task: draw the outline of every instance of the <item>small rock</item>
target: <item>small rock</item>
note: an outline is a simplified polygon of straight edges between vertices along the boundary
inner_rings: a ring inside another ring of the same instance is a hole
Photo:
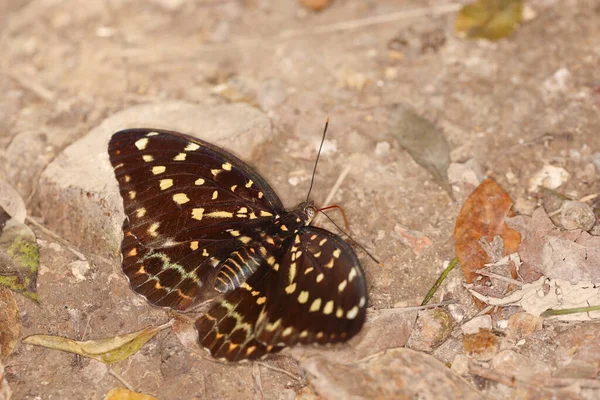
[[[388,154],[390,150],[391,147],[389,142],[383,141],[385,142],[379,142],[376,144],[375,153],[376,156],[383,156]]]
[[[463,163],[450,163],[448,170],[448,176],[450,184],[468,184],[477,187],[485,178],[485,174],[480,164],[474,159],[470,159]]]
[[[534,332],[542,329],[543,325],[543,318],[524,312],[519,312],[514,314],[509,318],[506,333],[506,339],[511,342],[515,343],[524,338],[526,338]]]
[[[68,269],[69,267],[74,277],[79,281],[87,280],[86,279],[85,275],[89,272],[90,268],[90,266],[89,262],[81,260],[77,260],[72,262],[68,264]]]
[[[561,212],[561,223],[565,229],[570,230],[577,229],[581,229],[585,231],[590,231],[596,222],[596,217],[591,207],[584,203],[576,201],[565,201],[562,205],[560,210]]]
[[[391,236],[396,239],[400,240],[403,244],[411,248],[416,255],[420,255],[427,248],[432,245],[432,241],[426,235],[421,232],[408,229],[408,228],[397,223],[392,233],[391,231]]]
[[[508,171],[505,175],[506,178],[509,184],[514,185],[518,183],[519,181],[515,174],[511,171]]]
[[[550,377],[552,368],[550,366],[543,362],[526,357],[511,350],[504,350],[499,353],[493,358],[491,363],[494,370],[506,375],[516,376],[527,381],[536,378]]]
[[[461,326],[461,331],[465,334],[474,334],[478,333],[480,329],[485,329],[492,330],[492,319],[490,315],[482,315],[473,318]]]
[[[563,184],[568,181],[570,174],[563,168],[550,165],[546,165],[532,177],[529,182],[529,192],[535,192],[541,187],[545,187],[551,189],[555,189],[559,187]]]
[[[432,351],[446,340],[452,331],[453,319],[449,312],[441,307],[437,309],[420,311],[415,326],[407,343],[407,347],[420,351],[428,352]]]
[[[516,213],[522,215],[532,215],[535,210],[537,207],[537,203],[535,200],[531,199],[522,198],[518,198],[515,202],[515,203],[513,207]]]
[[[545,89],[550,92],[562,92],[566,90],[569,82],[571,78],[571,74],[569,70],[563,67],[559,69],[554,73],[552,77],[548,78],[544,83]]]
[[[451,366],[451,370],[455,373],[461,376],[466,376],[468,373],[468,358],[463,354],[457,354],[454,359]]]

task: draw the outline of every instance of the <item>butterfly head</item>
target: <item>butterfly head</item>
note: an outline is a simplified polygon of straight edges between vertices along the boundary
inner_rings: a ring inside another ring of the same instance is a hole
[[[302,213],[304,217],[304,221],[305,225],[310,225],[310,224],[312,220],[315,216],[317,212],[317,208],[315,206],[314,201],[310,200],[311,201],[304,202],[299,205],[297,209]]]

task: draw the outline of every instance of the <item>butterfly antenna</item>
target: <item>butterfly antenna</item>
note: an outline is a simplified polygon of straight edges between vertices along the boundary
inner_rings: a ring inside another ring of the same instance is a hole
[[[347,233],[336,224],[325,212],[321,211],[321,212],[338,230],[348,238],[356,245],[361,249],[376,263],[380,266],[384,265],[381,263],[363,246],[355,240]]]
[[[309,200],[310,195],[314,182],[317,166],[321,152],[324,142],[329,122],[329,117],[327,117],[324,129],[322,138],[315,163],[313,171],[310,185],[306,200],[307,203]]]

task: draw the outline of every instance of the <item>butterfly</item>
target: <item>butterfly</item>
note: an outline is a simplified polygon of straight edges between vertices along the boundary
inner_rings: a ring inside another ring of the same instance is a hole
[[[126,218],[123,223],[122,267],[132,289],[153,305],[183,311],[208,299],[217,298],[210,309],[195,322],[199,342],[213,357],[230,361],[253,360],[296,344],[345,342],[359,332],[365,320],[367,300],[366,280],[358,258],[350,246],[339,236],[310,224],[318,210],[312,201],[303,202],[294,209],[286,210],[281,201],[264,179],[236,156],[203,140],[177,132],[154,129],[130,129],[116,132],[110,140],[108,151],[123,201]]]

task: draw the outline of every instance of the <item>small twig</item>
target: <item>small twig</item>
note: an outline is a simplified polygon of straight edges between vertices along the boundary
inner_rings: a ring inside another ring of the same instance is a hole
[[[257,364],[271,370],[279,372],[284,374],[290,377],[300,383],[303,384],[305,383],[301,378],[286,370],[281,368],[270,365],[260,361],[255,361],[254,364]]]
[[[539,316],[545,317],[549,317],[553,316],[573,314],[580,313],[584,313],[596,311],[600,311],[600,304],[595,306],[583,307],[564,309],[548,309]]]
[[[325,200],[322,204],[325,205],[329,205],[335,195],[339,189],[341,185],[347,176],[351,168],[348,164],[342,171],[334,184]],[[320,219],[321,215],[319,212],[315,217],[312,222],[314,225]]]
[[[19,85],[33,93],[43,100],[49,102],[53,102],[55,99],[55,95],[51,91],[35,80],[31,77],[26,78],[14,71],[10,71],[6,74],[19,84]]]
[[[352,30],[386,23],[395,22],[400,20],[431,15],[440,15],[453,13],[459,10],[463,6],[460,4],[447,4],[438,6],[419,8],[411,10],[406,10],[393,13],[383,14],[365,18],[344,21],[337,23],[323,25],[315,27],[311,29],[292,29],[284,31],[280,34],[280,38],[287,39],[296,37],[331,33],[348,30]]]
[[[500,280],[514,284],[520,287],[521,287],[525,284],[524,283],[511,278],[506,277],[498,274],[486,271],[482,269],[478,269],[480,270],[477,270],[477,274]]]
[[[108,373],[111,375],[120,382],[128,389],[133,392],[135,392],[136,391],[134,387],[126,381],[124,377],[123,377],[118,373],[111,368],[109,368]]]
[[[33,225],[38,229],[60,242],[80,260],[83,261],[87,261],[86,256],[82,254],[82,253],[75,249],[73,245],[65,239],[39,223],[29,216],[27,216],[26,219],[27,222]]]
[[[391,311],[404,311],[408,312],[412,311],[416,311],[435,308],[457,303],[458,302],[453,300],[449,300],[440,303],[428,304],[419,306],[403,307],[388,308],[380,309],[376,310],[379,311],[384,311],[382,312]]]
[[[252,369],[252,375],[257,396],[260,400],[264,400],[264,395],[263,393],[261,376],[260,371],[260,365],[258,364],[253,364]]]
[[[438,278],[423,300],[421,304],[423,306],[427,304],[431,299],[434,295],[443,281],[444,281],[447,276],[458,263],[458,258],[456,257],[451,261],[446,268]]]

